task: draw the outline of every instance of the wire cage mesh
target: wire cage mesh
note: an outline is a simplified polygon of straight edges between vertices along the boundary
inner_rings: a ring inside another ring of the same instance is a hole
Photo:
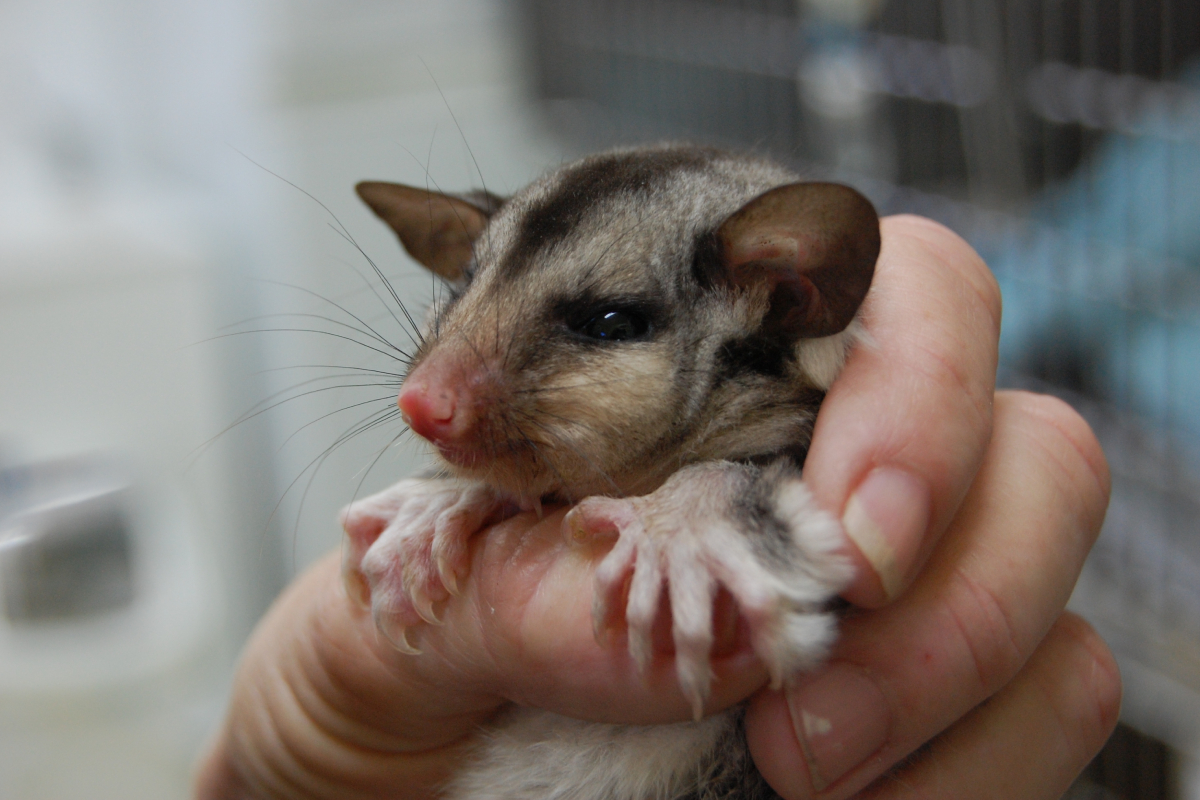
[[[1127,730],[1075,790],[1077,796],[1153,797],[1200,796],[1200,783],[1180,776],[1171,758],[1200,754],[1200,0],[526,0],[523,7],[539,91],[552,120],[586,148],[670,137],[767,150],[812,175],[836,178],[860,187],[884,213],[915,212],[943,221],[968,239],[990,263],[1005,293],[1001,382],[1058,393],[1076,406],[1096,429],[1110,459],[1115,486],[1108,519],[1071,603],[1095,624],[1117,652],[1127,684],[1124,717],[1145,735]]]

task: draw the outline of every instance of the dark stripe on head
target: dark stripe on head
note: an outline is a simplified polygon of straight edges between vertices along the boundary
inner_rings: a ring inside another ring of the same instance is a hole
[[[667,177],[680,170],[702,168],[720,153],[716,149],[685,147],[650,151],[611,154],[588,159],[565,172],[552,193],[533,206],[525,215],[522,227],[502,269],[511,277],[525,270],[535,254],[567,237],[597,203],[619,194],[649,194],[663,185]]]
[[[721,243],[715,229],[701,234],[696,239],[693,254],[692,275],[697,285],[703,290],[708,290],[722,282],[725,272],[721,259]]]

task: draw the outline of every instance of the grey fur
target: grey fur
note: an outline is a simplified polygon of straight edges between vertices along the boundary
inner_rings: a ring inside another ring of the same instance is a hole
[[[488,365],[514,379],[491,409],[497,453],[519,467],[511,479],[498,469],[476,475],[516,494],[552,494],[568,501],[599,493],[645,493],[685,464],[717,458],[745,459],[805,447],[828,376],[813,376],[797,356],[800,351],[828,348],[840,362],[846,336],[831,342],[767,340],[757,334],[767,307],[765,294],[735,293],[713,281],[706,248],[719,225],[746,203],[771,188],[797,181],[799,177],[768,161],[708,149],[666,146],[601,154],[552,172],[508,199],[476,242],[471,275],[432,315],[431,332],[415,363],[448,338],[461,336]],[[606,302],[643,309],[656,323],[652,339],[618,348],[598,346],[570,334],[563,323],[581,308],[601,307]],[[608,383],[602,394],[623,396],[624,412],[589,421],[573,414],[592,398],[569,398],[562,389],[549,390],[561,376],[590,376]],[[633,352],[653,368],[612,383]],[[582,470],[578,452],[587,453],[593,463]],[[526,447],[526,438],[537,446],[537,457]]]
[[[518,192],[487,219],[496,198],[430,199],[429,222],[461,219],[463,230],[478,231],[470,264],[443,258],[430,267],[459,278],[448,297],[434,309],[413,369],[437,353],[468,376],[476,436],[486,447],[485,463],[451,464],[457,478],[486,483],[488,500],[468,504],[481,520],[509,499],[585,500],[572,513],[576,522],[635,507],[644,523],[626,532],[597,572],[597,592],[622,580],[617,550],[637,540],[671,558],[679,680],[699,713],[708,690],[709,617],[686,623],[682,600],[709,591],[713,559],[725,561],[735,580],[753,580],[770,603],[754,610],[763,629],[754,646],[778,682],[822,659],[834,634],[825,606],[849,577],[838,554],[839,528],[812,503],[799,472],[821,400],[858,335],[857,323],[823,338],[804,338],[779,308],[794,295],[776,292],[766,263],[735,270],[723,226],[771,191],[798,181],[798,176],[767,160],[702,148],[666,145],[600,154],[560,168]],[[516,709],[485,736],[473,767],[458,776],[446,793],[461,800],[559,798],[732,800],[775,797],[748,757],[740,708],[694,723],[646,728],[581,723],[530,709]],[[406,520],[424,519],[434,493],[448,509],[446,481],[426,490],[409,481],[396,493],[382,493],[346,511],[352,563],[363,562],[361,586],[386,573],[403,529],[366,542],[354,542],[355,517],[398,513]],[[649,657],[644,635],[656,609],[662,576],[641,572],[646,559],[637,562],[627,610],[633,655]],[[588,318],[607,309],[619,309],[646,323],[645,331],[617,343],[580,335]],[[413,615],[395,624],[381,586],[371,586],[379,626],[404,650]],[[827,248],[832,270],[842,252],[878,252],[878,228],[851,229],[866,240],[864,247],[849,247],[835,236],[814,246]],[[437,251],[411,216],[396,231],[413,254]],[[386,184],[370,184],[370,203],[386,220],[399,214],[386,205]],[[425,194],[404,188],[405,209]],[[860,268],[853,309],[866,290]],[[681,551],[670,550],[683,536],[695,541]]]

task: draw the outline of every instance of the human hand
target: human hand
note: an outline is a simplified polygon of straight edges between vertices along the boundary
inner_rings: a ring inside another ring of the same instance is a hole
[[[845,596],[860,607],[879,609],[847,619],[829,664],[786,693],[762,692],[752,701],[745,726],[756,765],[776,790],[790,800],[814,797],[1059,797],[1112,732],[1119,707],[1121,681],[1110,653],[1086,622],[1062,611],[1102,522],[1110,488],[1106,462],[1087,424],[1069,407],[1053,398],[993,391],[1000,301],[992,275],[966,244],[942,227],[916,217],[885,219],[884,245],[866,315],[875,346],[858,348],[822,408],[805,469],[806,481],[825,508],[841,509],[846,533],[858,544],[859,576]]]
[[[1114,722],[1118,685],[1111,659],[1089,628],[1070,617],[1055,623],[1099,523],[1107,487],[1102,458],[1085,426],[1063,405],[1027,396],[1000,396],[993,435],[991,402],[999,301],[985,268],[959,239],[929,222],[899,217],[884,222],[884,251],[867,317],[876,346],[859,348],[823,406],[805,477],[828,509],[864,508],[881,533],[869,539],[851,511],[847,527],[870,555],[846,597],[864,607],[887,606],[849,619],[831,665],[788,694],[761,692],[753,699],[746,727],[757,764],[774,786],[789,799],[812,796],[812,773],[799,745],[788,709],[828,721],[828,732],[808,735],[809,750],[832,797],[848,797],[949,725],[946,735],[906,766],[903,780],[886,780],[869,791],[957,797],[998,786],[996,796],[1057,796],[1097,748]],[[525,514],[475,539],[471,579],[441,628],[423,629],[421,657],[396,653],[340,592],[335,560],[320,562],[279,600],[246,649],[226,724],[201,768],[200,797],[425,797],[457,767],[476,728],[510,700],[595,720],[661,722],[690,716],[669,663],[641,678],[621,647],[600,647],[590,637],[588,585],[598,551],[565,547],[558,532],[561,511],[539,524]],[[716,656],[713,710],[743,699],[766,681],[760,665],[727,636]],[[1031,706],[1028,696],[1076,675],[1087,680]],[[1052,712],[1082,725],[1067,736],[1038,717]],[[873,473],[877,490],[848,505],[845,499]],[[1005,779],[1021,776],[1038,792],[988,777],[990,768]],[[843,701],[841,717],[819,702],[821,695]],[[991,767],[996,752],[1022,760],[1016,772],[1003,757]]]
[[[289,587],[261,622],[243,654],[225,723],[201,766],[196,795],[201,798],[430,797],[459,765],[479,726],[511,701],[593,720],[653,723],[690,719],[690,702],[679,691],[671,659],[658,659],[645,676],[639,673],[624,647],[603,647],[594,640],[591,625],[591,577],[604,546],[568,544],[560,531],[565,509],[559,508],[540,520],[523,513],[473,538],[470,578],[444,609],[444,625],[420,627],[413,641],[423,652],[416,656],[401,653],[376,631],[370,614],[346,598],[335,555],[321,560]],[[746,697],[766,681],[766,673],[748,649],[738,648],[728,638],[717,646],[713,707],[726,707]]]

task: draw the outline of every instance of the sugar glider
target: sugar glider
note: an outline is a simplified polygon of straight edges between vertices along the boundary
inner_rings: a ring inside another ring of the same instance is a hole
[[[657,727],[585,723],[533,709],[514,709],[487,733],[473,763],[445,791],[451,798],[558,798],[624,800],[775,797],[747,755],[740,707],[701,719],[710,685],[713,603],[719,588],[730,593],[775,686],[823,659],[836,631],[828,603],[849,581],[836,522],[816,507],[800,475],[819,404],[858,336],[857,314],[873,276],[880,243],[878,217],[869,201],[845,185],[805,182],[777,164],[755,157],[683,144],[604,152],[560,167],[504,200],[484,192],[455,196],[375,181],[358,185],[359,196],[395,231],[407,252],[447,282],[449,291],[433,308],[397,400],[407,424],[437,450],[447,478],[407,480],[345,509],[345,577],[352,596],[370,606],[379,629],[402,651],[416,651],[411,637],[468,578],[468,539],[487,523],[548,501],[576,504],[563,523],[563,534],[576,541],[616,531],[616,542],[596,569],[592,617],[597,632],[626,628],[630,653],[643,666],[652,658],[651,630],[665,591],[672,610],[676,673],[697,721]]]

